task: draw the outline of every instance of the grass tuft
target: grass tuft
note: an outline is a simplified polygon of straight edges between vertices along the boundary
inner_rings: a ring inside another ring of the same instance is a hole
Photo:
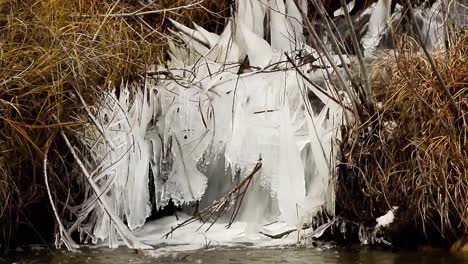
[[[418,234],[422,234],[418,243],[432,241],[450,243],[465,236],[468,232],[468,86],[468,28],[458,32],[451,48],[433,53],[432,56],[445,84],[461,114],[455,111],[441,86],[427,57],[421,52],[416,52],[413,45],[398,48],[400,52],[381,55],[372,66],[372,87],[377,104],[376,113],[357,126],[343,128],[343,139],[341,145],[341,164],[339,168],[337,200],[339,210],[342,214],[355,221],[375,225],[375,218],[382,215],[393,206],[399,206],[397,213],[398,227],[400,238],[405,239],[401,231],[412,229]]]

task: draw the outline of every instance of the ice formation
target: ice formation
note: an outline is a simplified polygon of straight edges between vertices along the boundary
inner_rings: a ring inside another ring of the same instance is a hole
[[[375,229],[381,228],[382,227],[386,227],[390,225],[394,221],[395,217],[395,212],[398,208],[397,206],[393,206],[391,210],[387,211],[387,213],[377,218],[376,219],[377,225],[376,223]]]
[[[360,15],[370,13],[368,25],[368,30],[361,40],[361,44],[364,50],[366,56],[371,56],[377,47],[389,48],[394,45],[381,40],[386,36],[388,37],[395,33],[397,25],[402,23],[403,13],[406,12],[400,4],[395,4],[395,10],[391,11],[391,6],[392,0],[379,0]],[[430,49],[438,49],[443,48],[445,39],[444,26],[444,20],[441,0],[434,2],[432,6],[418,6],[413,8],[413,14],[419,27],[419,30],[422,35],[421,40],[426,47]],[[415,35],[415,31],[411,33]],[[412,31],[406,28],[405,30]]]
[[[234,16],[227,23],[224,31],[219,35],[209,32],[195,24],[191,28],[173,21],[177,42],[170,42],[170,62],[166,67],[156,66],[142,83],[122,84],[119,91],[104,94],[97,118],[102,125],[106,138],[91,127],[84,135],[92,165],[97,166],[91,175],[118,216],[132,230],[141,229],[154,208],[161,209],[171,200],[177,205],[189,204],[198,201],[210,202],[247,173],[261,157],[263,166],[246,197],[239,220],[247,223],[245,229],[256,232],[265,223],[272,220],[291,226],[300,226],[321,210],[327,210],[329,214],[334,214],[334,193],[333,178],[339,126],[343,123],[343,106],[339,103],[345,94],[338,96],[331,77],[335,74],[330,64],[320,52],[307,45],[304,37],[301,10],[307,10],[306,1],[280,0],[265,1],[255,0],[238,0]],[[81,209],[93,215],[80,229],[96,241],[103,240],[116,241],[116,228],[106,212],[94,204],[92,196]],[[380,0],[378,4],[371,7],[371,24],[362,45],[371,52],[380,41],[388,7]],[[313,55],[316,60],[312,63],[301,64],[297,58],[302,51]],[[265,27],[263,22],[267,17],[269,22]],[[352,61],[345,56],[344,62]],[[299,9],[294,2],[301,3]],[[295,64],[288,62],[288,56]]]

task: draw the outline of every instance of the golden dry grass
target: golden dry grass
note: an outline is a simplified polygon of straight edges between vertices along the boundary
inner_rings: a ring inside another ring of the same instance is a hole
[[[168,17],[187,24],[192,19],[210,30],[219,31],[229,11],[229,1],[206,0],[197,2],[192,0],[161,0],[145,6],[134,0],[107,1],[95,0],[0,0],[0,243],[3,247],[12,239],[26,215],[30,215],[29,208],[42,203],[42,209],[49,210],[45,197],[41,166],[44,148],[51,144],[51,165],[52,189],[60,202],[80,193],[74,188],[69,169],[71,163],[67,161],[67,153],[56,136],[59,129],[66,127],[77,129],[89,122],[83,105],[77,98],[77,94],[82,95],[88,105],[92,106],[99,90],[118,88],[119,83],[138,79],[149,65],[163,61],[166,48]]]
[[[427,58],[421,53],[416,53],[411,49],[401,48],[398,55],[381,56],[373,66],[372,81],[376,99],[380,103],[375,114],[359,127],[347,128],[343,129],[344,137],[341,146],[341,160],[343,164],[339,165],[338,206],[343,214],[354,220],[374,224],[375,219],[393,206],[400,206],[397,215],[399,228],[411,226],[420,234],[440,241],[449,242],[464,236],[468,233],[468,112],[468,29],[458,33],[454,47],[433,55],[439,70],[453,98],[461,112],[460,117],[450,104],[449,99],[442,89]]]

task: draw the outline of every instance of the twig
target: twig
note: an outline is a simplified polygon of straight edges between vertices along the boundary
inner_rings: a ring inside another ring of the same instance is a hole
[[[198,228],[200,229],[214,214],[215,218],[206,231],[208,231],[219,218],[230,209],[232,208],[233,204],[232,200],[234,199],[237,206],[234,210],[232,214],[229,222],[226,228],[229,228],[232,224],[236,217],[246,191],[254,175],[260,170],[262,166],[261,159],[259,159],[255,166],[250,174],[246,177],[234,188],[223,197],[219,200],[215,201],[209,206],[201,211],[197,214],[193,216],[174,227],[167,233],[162,237],[167,239],[178,229],[188,225],[198,220],[202,221],[202,225]],[[236,201],[240,199],[239,203]]]
[[[77,15],[75,14],[71,16],[73,17],[80,17],[87,18],[99,16],[98,17],[114,18],[131,17],[140,16],[170,12],[178,11],[184,9],[190,9],[200,5],[205,0],[202,0],[197,2],[182,6],[171,8],[157,10],[141,11],[143,8],[140,9],[134,12],[117,14],[116,13],[112,14],[100,14],[95,16],[89,15]]]
[[[290,229],[280,233],[272,235],[262,232],[258,232],[261,234],[267,237],[274,239],[280,239],[287,235],[288,235],[293,232],[297,231],[297,228],[293,228],[295,229]]]
[[[291,229],[281,232],[277,234],[273,234],[273,235],[262,232],[258,232],[261,234],[267,237],[274,239],[280,239],[284,237],[285,236],[289,235],[289,234],[298,230],[297,228],[292,228],[294,229]],[[311,227],[310,224],[304,224],[301,229],[302,230],[303,230],[307,229]]]
[[[48,158],[49,145],[47,145],[44,154],[43,169],[45,185],[46,186],[47,192],[52,209],[57,222],[59,226],[59,228],[58,239],[59,239],[64,243],[68,250],[72,251],[76,251],[79,247],[79,245],[75,243],[63,225],[61,221],[53,200],[48,180],[47,168]],[[58,248],[59,246],[58,241],[56,241],[56,247]]]
[[[316,84],[301,71],[289,55],[286,52],[284,53],[289,63],[291,63],[291,64],[298,74],[302,77],[310,84],[315,88],[321,93],[334,102],[341,106],[350,111],[352,111],[352,109],[351,109],[340,102],[335,98],[326,92],[319,86]]]
[[[363,75],[365,89],[365,93],[367,104],[371,104],[369,106],[373,108],[374,106],[374,101],[372,95],[371,88],[369,83],[369,79],[364,62],[363,56],[355,31],[349,12],[346,2],[344,0],[340,0],[341,2],[342,8],[344,11],[346,21],[350,29],[352,42],[355,49],[358,60],[360,66],[361,72]]]
[[[115,213],[112,208],[108,203],[104,196],[101,196],[102,192],[97,184],[95,183],[90,174],[77,154],[63,130],[61,130],[60,133],[75,160],[93,191],[97,196],[98,201],[102,208],[107,214],[115,226],[117,231],[128,247],[135,249],[137,248],[142,249],[152,249],[152,247],[143,243],[137,239],[119,217]]]
[[[115,147],[111,140],[110,140],[105,132],[103,127],[98,121],[89,108],[89,107],[84,99],[77,89],[76,87],[73,87],[74,90],[82,105],[83,105],[88,116],[94,124],[98,130],[101,135],[105,140],[109,146],[114,152],[115,148]]]
[[[94,41],[96,40],[100,31],[104,25],[107,21],[107,17],[108,19],[107,15],[100,24],[92,39]],[[111,13],[114,9],[120,2],[120,0],[117,0],[113,5],[109,11],[108,13]]]

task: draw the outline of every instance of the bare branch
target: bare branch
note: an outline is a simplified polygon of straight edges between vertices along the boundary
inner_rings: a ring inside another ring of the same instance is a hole
[[[47,145],[44,154],[43,169],[45,185],[47,190],[47,192],[52,209],[57,222],[59,226],[58,238],[57,239],[56,243],[57,249],[60,245],[59,244],[59,240],[60,240],[64,243],[68,250],[72,251],[76,251],[79,247],[79,245],[75,243],[63,225],[60,219],[60,217],[55,206],[51,192],[48,180],[47,168],[48,162],[48,157],[49,145]]]
[[[233,211],[228,224],[226,227],[229,228],[234,221],[238,213],[247,189],[249,186],[254,175],[261,169],[262,165],[261,158],[256,164],[251,173],[246,177],[234,188],[223,197],[219,200],[215,201],[209,206],[201,211],[190,218],[179,224],[170,231],[163,236],[163,238],[167,238],[175,232],[178,229],[188,225],[199,220],[202,222],[202,226],[199,227],[199,229],[210,219],[214,216],[214,220],[206,230],[207,232],[217,220],[229,210],[233,207]]]
[[[93,191],[97,196],[98,201],[102,208],[107,214],[114,225],[119,234],[129,248],[138,249],[152,249],[152,247],[143,243],[137,239],[119,217],[115,213],[112,208],[108,203],[105,196],[101,195],[102,192],[97,184],[95,183],[90,174],[77,154],[63,130],[61,130],[60,133],[66,144],[69,150],[82,172]]]
[[[159,14],[163,13],[179,11],[185,9],[191,9],[201,5],[202,2],[203,4],[203,0],[183,6],[179,6],[177,7],[164,9],[156,10],[142,11],[143,8],[140,9],[134,12],[127,13],[123,13],[117,14],[119,13],[109,14],[104,14],[96,15],[99,17],[113,18],[132,17],[142,16],[154,14]],[[71,16],[74,17],[81,17],[86,18],[95,17],[95,16],[85,15],[77,15],[75,14]]]

